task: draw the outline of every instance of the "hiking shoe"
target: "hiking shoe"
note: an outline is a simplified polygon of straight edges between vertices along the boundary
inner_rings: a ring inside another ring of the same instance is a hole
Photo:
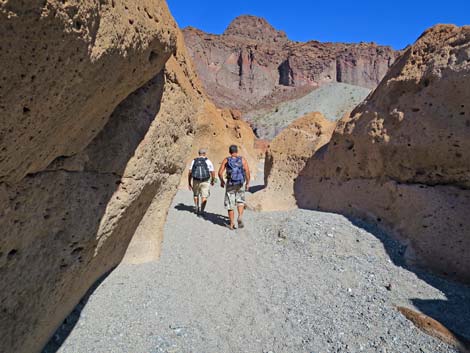
[[[195,206],[194,207],[194,213],[197,215],[199,215],[200,211],[199,207]]]
[[[244,228],[244,224],[242,220],[238,220],[238,228]]]

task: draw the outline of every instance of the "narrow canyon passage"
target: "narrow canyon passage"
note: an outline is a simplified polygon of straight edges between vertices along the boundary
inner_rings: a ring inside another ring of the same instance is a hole
[[[404,247],[377,231],[370,232],[339,215],[303,210],[268,213],[246,212],[246,229],[231,231],[222,226],[226,219],[223,203],[223,190],[218,186],[213,188],[206,219],[198,218],[191,211],[192,194],[186,190],[179,190],[170,209],[166,225],[161,260],[141,265],[121,265],[105,279],[68,320],[68,326],[74,326],[69,335],[60,329],[44,352],[96,353],[223,352],[458,352],[449,346],[423,333],[396,310],[396,306],[404,306],[440,315],[438,319],[465,336],[470,336],[470,288],[445,281],[423,273],[412,272],[401,266]]]

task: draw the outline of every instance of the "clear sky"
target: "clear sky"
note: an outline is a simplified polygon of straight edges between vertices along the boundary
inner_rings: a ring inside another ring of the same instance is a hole
[[[437,23],[451,23],[459,25],[470,25],[470,0],[447,0],[442,1],[432,0],[425,1],[421,0],[379,0],[373,1],[359,0],[355,1],[333,0],[316,1],[312,0],[190,0],[167,0],[170,9],[181,28],[188,26],[193,26],[208,32],[218,34],[222,32],[234,17],[244,14],[254,15],[266,18],[275,28],[284,30],[290,39],[300,41],[314,40],[348,42],[373,41],[379,44],[390,45],[396,49],[401,49],[414,42],[425,29]]]

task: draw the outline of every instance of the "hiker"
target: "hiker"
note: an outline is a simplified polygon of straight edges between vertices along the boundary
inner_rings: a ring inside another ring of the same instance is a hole
[[[207,204],[207,200],[210,195],[210,185],[214,185],[215,179],[215,172],[213,164],[206,156],[208,150],[201,148],[198,152],[199,157],[193,160],[189,169],[188,176],[188,188],[193,191],[195,209],[195,213],[199,216],[204,216],[205,208]]]
[[[242,219],[245,206],[245,191],[249,190],[250,177],[250,173],[248,165],[246,161],[243,157],[238,155],[238,147],[235,145],[230,145],[229,150],[230,156],[224,159],[218,172],[218,175],[221,182],[221,187],[226,187],[224,203],[229,215],[230,223],[229,227],[231,230],[235,229],[235,207],[238,211],[238,228],[243,228],[244,224]],[[226,171],[227,180],[224,182],[224,171]]]

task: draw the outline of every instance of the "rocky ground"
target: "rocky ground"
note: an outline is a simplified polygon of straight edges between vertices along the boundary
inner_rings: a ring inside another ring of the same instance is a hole
[[[246,228],[232,231],[223,226],[227,221],[222,205],[223,191],[218,187],[213,189],[206,218],[198,218],[191,212],[191,193],[180,189],[174,200],[166,223],[162,255],[160,261],[139,265],[121,265],[98,285],[67,320],[42,353],[92,353],[221,352],[457,352],[453,348],[423,333],[395,309],[399,305],[415,309],[435,318],[462,335],[470,337],[470,288],[442,280],[404,265],[402,258],[404,247],[380,232],[338,215],[304,210],[269,213],[246,212]]]
[[[338,120],[346,113],[354,109],[370,93],[369,89],[349,84],[332,82],[324,85],[300,98],[292,100],[282,103],[274,108],[257,110],[245,114],[244,118],[251,123],[259,137],[265,139],[272,139],[277,135],[294,120],[306,114],[313,112],[321,112],[328,120]]]

